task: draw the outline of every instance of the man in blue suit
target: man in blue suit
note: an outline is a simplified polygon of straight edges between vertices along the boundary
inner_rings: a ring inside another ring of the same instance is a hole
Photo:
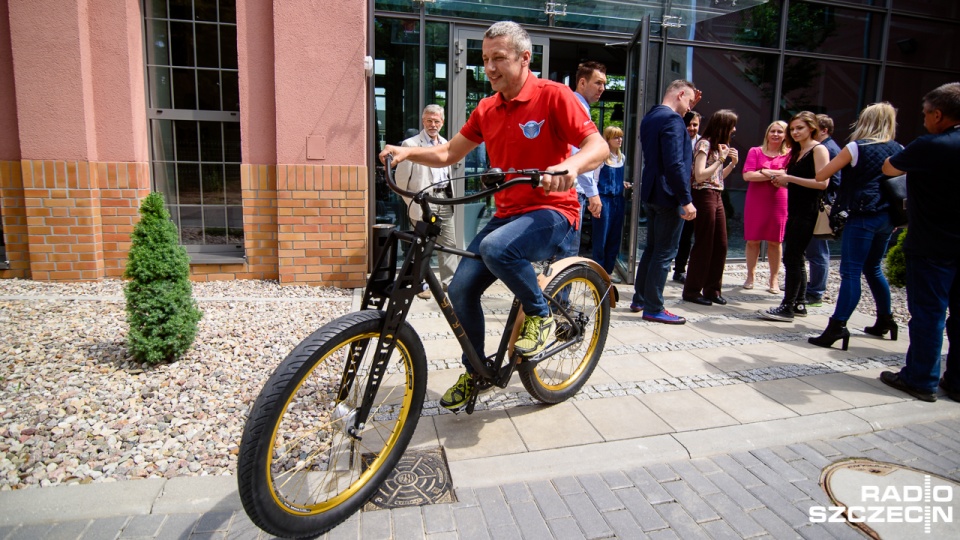
[[[647,234],[646,245],[638,265],[634,286],[635,290],[630,308],[634,313],[642,311],[644,320],[669,324],[684,324],[686,319],[666,311],[663,300],[663,291],[671,262],[676,254],[683,221],[696,218],[696,209],[692,203],[690,184],[692,165],[692,149],[683,116],[699,102],[702,94],[690,81],[676,79],[667,87],[662,103],[652,108],[644,117],[640,126],[640,137],[644,163],[641,178],[641,197],[647,217]]]

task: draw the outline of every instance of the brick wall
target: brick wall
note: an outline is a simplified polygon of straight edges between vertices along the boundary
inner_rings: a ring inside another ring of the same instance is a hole
[[[95,168],[89,162],[41,160],[22,160],[22,168],[24,204],[26,208],[30,266],[32,279],[42,281],[66,281],[97,280],[104,277],[103,242],[99,203],[99,187]]]
[[[96,163],[95,168],[100,189],[99,195],[100,217],[102,229],[103,255],[105,275],[109,277],[122,277],[131,243],[130,238],[134,226],[139,220],[139,204],[150,192],[150,178],[149,165],[145,163]]]
[[[130,234],[138,219],[139,202],[151,191],[148,163],[101,163],[25,160],[18,162],[0,162],[0,198],[9,270],[0,270],[0,278],[26,278],[45,281],[80,281],[122,276],[130,245]],[[283,284],[305,284],[359,288],[365,282],[368,234],[367,219],[368,188],[364,166],[242,165],[241,170],[246,261],[234,264],[191,265],[191,279],[198,281],[242,279],[277,279]]]
[[[277,165],[277,207],[279,280],[281,284],[302,283],[357,287],[364,285],[366,269],[366,251],[368,231],[366,214],[368,193],[365,167],[344,166]]]
[[[9,269],[0,269],[0,278],[14,278],[27,279],[31,277],[30,271],[29,248],[27,233],[27,220],[23,194],[23,181],[21,171],[21,163],[17,161],[0,161],[0,214],[2,218],[6,257],[9,262]]]

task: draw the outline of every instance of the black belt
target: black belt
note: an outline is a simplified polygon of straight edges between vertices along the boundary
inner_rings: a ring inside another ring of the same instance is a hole
[[[444,195],[448,198],[452,198],[453,196],[452,188],[449,184],[445,187],[439,188],[433,188],[432,190],[435,195]]]

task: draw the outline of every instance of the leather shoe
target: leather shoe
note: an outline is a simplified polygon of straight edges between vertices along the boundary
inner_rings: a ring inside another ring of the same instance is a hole
[[[922,401],[929,402],[936,402],[937,398],[936,394],[927,392],[910,386],[901,380],[898,373],[887,371],[882,371],[879,377],[882,383],[902,391]]]
[[[703,296],[699,296],[693,297],[683,296],[682,298],[685,302],[689,302],[700,305],[708,306],[712,305],[711,300]]]
[[[960,390],[958,390],[948,386],[945,381],[942,377],[939,383],[939,387],[944,391],[949,398],[955,401],[960,402]]]
[[[727,305],[727,301],[720,295],[718,295],[714,297],[705,297],[706,299],[715,304],[723,305]]]
[[[684,272],[674,272],[672,279],[675,282],[681,283],[685,283],[686,277],[686,273]]]

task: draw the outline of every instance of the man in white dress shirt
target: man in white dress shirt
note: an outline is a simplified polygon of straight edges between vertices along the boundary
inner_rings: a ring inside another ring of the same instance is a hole
[[[397,165],[395,180],[399,187],[409,191],[418,192],[426,188],[431,196],[452,198],[453,194],[450,182],[450,167],[433,168],[406,160]],[[403,141],[402,147],[426,147],[444,144],[448,141],[438,134],[444,125],[444,109],[437,104],[426,106],[422,114],[422,122],[424,129],[416,135]],[[441,218],[441,233],[437,243],[446,247],[456,248],[453,207],[448,205],[431,205],[432,212]],[[440,280],[444,289],[448,286],[457,268],[458,257],[448,253],[438,252]],[[417,205],[411,205],[409,198],[404,197],[413,228],[422,217],[422,209]],[[418,294],[419,298],[428,299],[431,295],[429,289]]]

